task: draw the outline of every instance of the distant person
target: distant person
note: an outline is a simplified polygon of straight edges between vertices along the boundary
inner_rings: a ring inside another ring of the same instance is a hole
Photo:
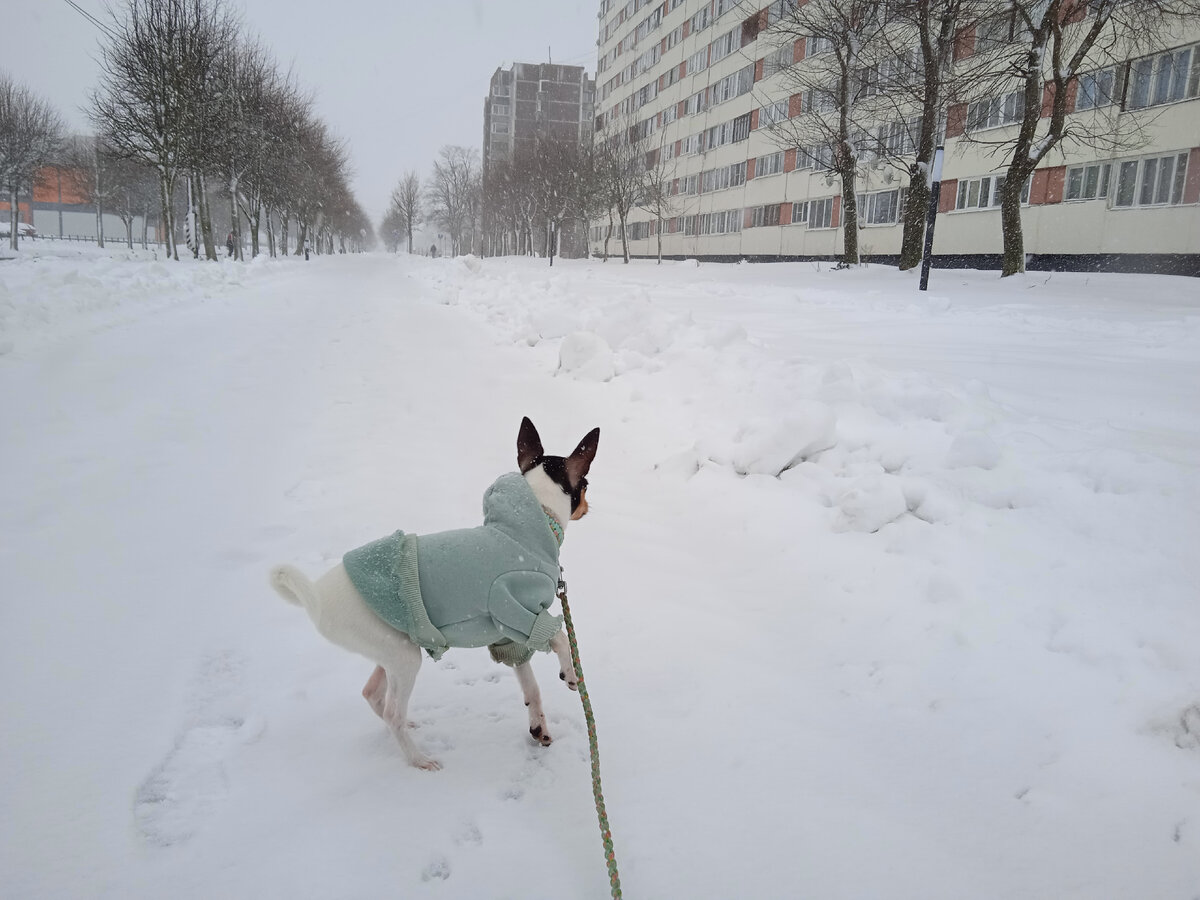
[[[306,238],[304,245],[304,252],[305,260],[308,261],[310,257],[311,247],[310,241]]]
[[[234,253],[234,235],[232,231],[228,234],[226,242],[227,252],[227,257],[232,257]]]

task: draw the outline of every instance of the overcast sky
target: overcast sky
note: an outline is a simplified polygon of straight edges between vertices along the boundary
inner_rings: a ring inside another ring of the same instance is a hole
[[[598,0],[277,0],[226,0],[243,18],[247,31],[259,35],[285,70],[291,65],[301,82],[316,92],[319,115],[349,144],[355,195],[377,226],[391,190],[404,172],[412,168],[425,178],[441,145],[481,146],[483,100],[493,70],[515,62],[543,62],[550,52],[553,62],[584,66],[591,77],[595,74]],[[97,77],[96,48],[102,33],[64,0],[0,0],[0,68],[55,105],[73,130],[90,130],[83,105]],[[105,3],[100,0],[74,0],[77,5],[103,20]]]

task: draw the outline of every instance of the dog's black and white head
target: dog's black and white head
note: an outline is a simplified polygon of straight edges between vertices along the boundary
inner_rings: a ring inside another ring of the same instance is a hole
[[[564,526],[567,521],[582,518],[588,511],[586,493],[588,484],[586,476],[597,451],[599,436],[599,428],[594,429],[586,435],[572,453],[566,457],[545,455],[538,432],[529,417],[522,420],[517,443],[517,459],[519,469],[529,483],[540,503]]]

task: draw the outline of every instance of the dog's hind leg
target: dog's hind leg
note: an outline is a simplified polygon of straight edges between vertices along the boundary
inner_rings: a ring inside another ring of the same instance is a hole
[[[553,740],[548,730],[541,702],[540,690],[529,663],[526,662],[515,667],[515,672],[522,689],[525,703],[529,713],[529,732],[533,738],[544,746],[548,746]]]
[[[382,666],[377,666],[362,690],[362,695],[376,714],[383,718],[387,684],[386,679],[386,674]]]
[[[395,650],[382,665],[386,678],[386,691],[382,717],[388,724],[410,764],[418,768],[432,771],[442,769],[440,762],[426,756],[418,750],[407,729],[407,707],[421,663],[421,649],[414,643],[401,635],[400,640],[395,643]]]

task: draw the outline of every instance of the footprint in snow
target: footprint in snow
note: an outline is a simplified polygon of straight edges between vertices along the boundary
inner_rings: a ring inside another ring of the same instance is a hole
[[[134,799],[133,814],[138,829],[148,843],[164,848],[190,839],[219,808],[230,787],[226,763],[239,747],[257,740],[266,728],[262,718],[242,712],[237,692],[241,678],[242,662],[232,654],[224,652],[206,657],[186,698],[188,723],[164,758],[137,788]]]

